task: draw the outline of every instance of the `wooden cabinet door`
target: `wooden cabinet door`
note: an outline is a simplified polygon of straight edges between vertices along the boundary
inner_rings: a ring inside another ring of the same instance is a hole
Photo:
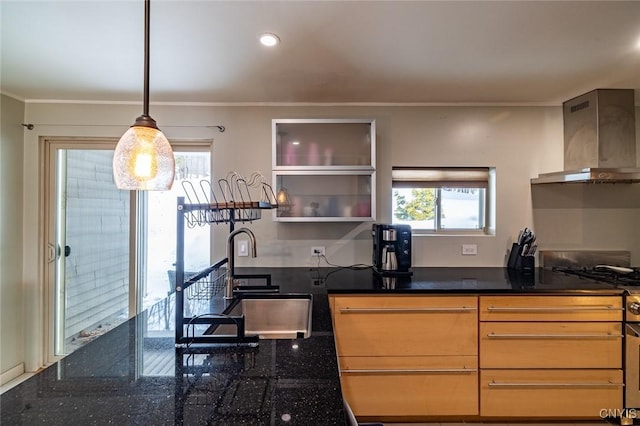
[[[477,297],[473,296],[394,296],[390,297],[364,296],[341,296],[335,298],[333,303],[334,331],[339,356],[408,356],[431,355],[477,355]]]
[[[488,417],[520,417],[579,418],[599,419],[602,408],[622,408],[622,370],[533,370],[482,370],[480,376],[480,415]]]
[[[566,321],[622,321],[623,308],[621,296],[564,296],[542,295],[540,296],[480,296],[480,321],[553,321],[557,322]]]
[[[445,356],[443,357],[372,357],[340,358],[342,392],[357,417],[447,416],[479,415],[478,398],[478,380],[477,357],[465,357]]]

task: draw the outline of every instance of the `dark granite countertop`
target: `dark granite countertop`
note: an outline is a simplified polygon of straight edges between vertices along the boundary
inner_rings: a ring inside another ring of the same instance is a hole
[[[533,274],[525,274],[503,268],[484,267],[452,268],[413,268],[411,276],[381,276],[369,270],[356,271],[348,269],[342,270],[321,270],[315,273],[324,278],[324,282],[329,293],[378,293],[382,294],[405,293],[417,294],[422,293],[475,293],[479,294],[492,293],[510,294],[575,293],[622,294],[623,291],[611,285],[577,277],[548,269],[536,269]]]
[[[342,401],[335,348],[326,289],[315,287],[309,280],[309,268],[277,268],[268,270],[283,292],[300,292],[313,293],[312,335],[305,339],[261,340],[257,347],[229,345],[211,345],[204,349],[175,349],[174,296],[168,298],[75,351],[56,363],[0,396],[0,425],[136,425],[346,425]],[[192,300],[187,302],[188,308],[196,313],[213,305],[204,301]]]
[[[585,280],[546,270],[537,270],[534,276],[515,275],[502,268],[414,268],[412,277],[393,280],[382,279],[369,269],[358,270],[333,268],[239,268],[237,272],[247,274],[271,274],[273,283],[280,286],[280,292],[313,293],[313,322],[311,338],[303,339],[261,340],[258,347],[227,345],[212,346],[202,353],[185,349],[176,349],[174,343],[174,297],[167,298],[134,318],[99,337],[1,396],[1,424],[92,425],[112,424],[129,425],[208,424],[225,425],[337,425],[345,423],[328,299],[328,294],[352,293],[373,294],[410,293],[414,294],[455,293],[546,294],[573,293],[621,294],[620,290],[608,285]],[[196,312],[211,309],[212,303],[193,301],[189,308]]]

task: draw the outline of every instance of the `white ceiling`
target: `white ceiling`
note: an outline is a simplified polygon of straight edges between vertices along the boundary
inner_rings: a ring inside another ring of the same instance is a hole
[[[258,103],[266,102],[445,103],[487,103],[556,104],[596,88],[640,88],[640,1],[237,1],[153,0],[151,6],[151,102]],[[1,36],[0,91],[22,100],[141,101],[143,73],[143,1],[99,0],[67,1],[0,0]],[[282,42],[276,49],[267,49],[256,42],[258,33],[269,30],[280,35]],[[640,90],[636,90],[636,102],[640,105]]]

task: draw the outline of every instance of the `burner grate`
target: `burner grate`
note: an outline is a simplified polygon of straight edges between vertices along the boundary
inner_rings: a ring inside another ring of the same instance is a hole
[[[552,270],[575,276],[594,280],[614,285],[625,286],[640,286],[640,268],[632,268],[634,271],[627,273],[622,273],[607,269],[586,268],[557,267],[553,267]]]

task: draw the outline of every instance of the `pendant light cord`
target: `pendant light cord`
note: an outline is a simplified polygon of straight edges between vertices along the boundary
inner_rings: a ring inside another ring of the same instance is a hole
[[[144,23],[144,64],[143,111],[142,115],[137,118],[133,126],[139,126],[151,128],[159,130],[155,121],[149,114],[149,96],[150,52],[150,0],[145,0]]]
[[[143,116],[149,116],[149,90],[150,60],[150,0],[145,0],[144,44],[144,78],[143,101]]]

